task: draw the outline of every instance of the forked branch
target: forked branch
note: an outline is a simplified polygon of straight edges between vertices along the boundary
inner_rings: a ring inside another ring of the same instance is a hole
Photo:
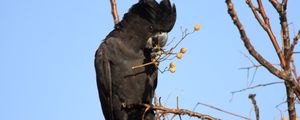
[[[262,27],[267,33],[272,43],[279,58],[281,65],[282,68],[286,66],[286,62],[284,58],[284,56],[280,48],[278,43],[277,42],[276,38],[272,30],[270,25],[269,18],[267,16],[263,6],[261,0],[257,0],[258,4],[258,9],[257,9],[256,8],[253,4],[251,0],[247,0],[246,3],[248,4],[252,11],[255,17],[258,21]],[[263,21],[262,21],[257,12],[257,10],[258,10],[258,11],[262,17],[263,19]]]
[[[279,70],[276,68],[269,62],[260,55],[255,49],[251,43],[249,38],[248,37],[242,24],[239,19],[235,10],[233,4],[231,0],[226,0],[227,5],[228,9],[228,13],[229,13],[234,23],[238,29],[240,33],[242,41],[243,41],[245,46],[250,54],[262,65],[266,68],[273,74],[277,76],[282,79],[288,79],[288,75],[284,72]]]
[[[251,43],[248,37],[242,24],[239,20],[236,12],[234,8],[231,0],[225,0],[228,8],[228,12],[232,19],[235,25],[238,29],[240,33],[242,41],[243,41],[246,48],[251,55],[263,66],[270,72],[276,76],[284,81],[286,89],[287,97],[287,102],[288,106],[289,116],[291,120],[296,120],[295,104],[294,100],[295,94],[299,101],[300,99],[300,86],[297,80],[298,78],[297,73],[292,61],[293,61],[294,48],[298,41],[300,32],[297,36],[296,35],[292,44],[290,43],[289,32],[289,27],[287,21],[287,12],[286,14],[287,2],[289,0],[282,0],[282,3],[279,3],[278,0],[269,0],[278,13],[280,19],[282,39],[282,43],[283,53],[278,44],[275,36],[272,31],[268,18],[265,11],[261,0],[257,0],[258,8],[254,6],[251,0],[245,0],[251,9],[255,17],[262,27],[267,33],[275,49],[280,61],[281,66],[280,70],[273,65],[257,52]]]

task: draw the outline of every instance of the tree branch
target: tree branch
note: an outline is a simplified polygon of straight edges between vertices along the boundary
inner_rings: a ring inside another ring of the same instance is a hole
[[[112,13],[114,21],[114,23],[115,25],[119,23],[119,19],[117,7],[116,2],[116,0],[110,0]]]
[[[270,72],[275,75],[282,79],[288,79],[289,76],[284,72],[279,70],[276,68],[270,63],[266,60],[256,51],[248,38],[243,26],[239,20],[235,10],[234,9],[233,5],[231,0],[226,0],[227,5],[228,9],[228,13],[229,13],[234,23],[238,29],[240,33],[242,41],[243,41],[245,46],[250,54],[262,65],[270,71],[268,72]]]
[[[270,24],[269,19],[266,14],[262,3],[261,0],[257,0],[258,6],[258,10],[262,16],[264,20],[264,21],[268,26],[269,29],[271,29],[271,28]]]
[[[296,116],[295,101],[294,92],[289,83],[286,81],[285,83],[286,89],[287,99],[288,111],[290,120],[296,120],[297,116]]]
[[[296,79],[299,85],[300,82],[300,77],[298,75],[294,61],[294,55],[293,57],[292,55],[291,60],[292,71],[295,79]]]
[[[294,98],[294,93],[298,99],[299,101],[300,99],[300,87],[292,75],[290,65],[292,57],[293,52],[295,51],[292,51],[290,42],[288,25],[287,22],[286,8],[287,0],[283,0],[281,5],[277,0],[270,0],[270,1],[273,6],[277,11],[279,15],[282,33],[283,47],[283,53],[282,53],[270,27],[269,21],[267,17],[261,2],[261,0],[257,0],[259,6],[258,10],[264,19],[264,23],[263,23],[251,1],[252,0],[247,0],[247,3],[258,21],[268,34],[271,40],[280,60],[283,71],[279,70],[276,68],[266,60],[255,50],[250,41],[245,31],[243,26],[239,20],[231,0],[226,0],[228,11],[235,25],[238,29],[240,33],[242,41],[243,41],[245,46],[250,54],[263,66],[270,72],[281,79],[283,79],[285,82],[289,115],[289,116],[291,120],[295,120],[296,118],[296,114]],[[297,43],[297,36],[296,38],[296,43],[293,43],[292,45]]]
[[[286,10],[287,6],[287,4],[288,0],[282,0],[282,5],[284,10]]]
[[[251,0],[247,0],[246,2],[251,9],[255,17],[258,21],[262,27],[267,33],[273,45],[278,56],[282,67],[286,66],[286,62],[284,58],[284,55],[283,55],[278,43],[277,42],[276,38],[271,28],[270,24],[269,19],[266,14],[263,6],[261,0],[257,0],[258,4],[258,11],[263,18],[264,22],[261,19],[256,11],[256,9]]]
[[[245,31],[243,26],[239,20],[236,12],[233,6],[233,4],[231,0],[226,0],[226,3],[228,8],[228,12],[232,19],[235,25],[238,29],[240,33],[242,41],[243,41],[246,48],[251,55],[262,65],[270,72],[281,79],[288,81],[288,82],[294,91],[298,99],[300,99],[300,88],[298,84],[290,75],[290,71],[287,69],[286,69],[283,71],[281,71],[274,67],[271,63],[266,60],[255,50],[248,37]],[[271,3],[274,4],[279,3],[275,0],[271,0]]]
[[[248,96],[250,100],[251,100],[254,107],[255,112],[256,116],[256,120],[259,120],[260,116],[259,115],[259,107],[257,105],[255,98],[256,94],[249,94],[249,96]]]
[[[292,42],[291,46],[290,50],[291,48],[290,52],[291,51],[288,56],[289,57],[291,58],[294,53],[294,49],[297,44],[299,39],[300,39],[300,30],[299,30],[297,35],[293,38],[293,44]]]
[[[236,114],[222,109],[218,108],[214,106],[199,102],[196,104],[198,104],[214,109],[225,113],[241,118],[247,120],[252,120],[249,118],[245,117],[241,115]]]
[[[273,82],[264,84],[260,84],[253,86],[249,87],[239,90],[231,92],[231,94],[233,94],[241,92],[252,89],[254,89],[259,87],[263,87],[276,84],[280,84],[284,82],[280,81],[278,82]]]
[[[152,106],[148,104],[143,104],[142,107],[143,105],[146,109],[147,110],[153,109],[151,110],[157,110],[162,112],[162,115],[167,113],[171,113],[177,115],[188,115],[192,117],[196,117],[201,119],[212,120],[220,120],[220,119],[213,117],[209,115],[199,113],[195,112],[185,109],[181,109],[175,108],[173,109],[167,108],[163,106]]]
[[[277,11],[279,15],[280,19],[281,28],[282,32],[283,44],[284,52],[286,63],[289,63],[290,61],[290,56],[287,56],[291,53],[289,52],[292,52],[290,48],[290,42],[289,33],[289,29],[287,21],[287,15],[286,11],[287,5],[287,0],[283,0],[281,5],[280,3],[279,5],[278,1],[275,2],[274,0],[270,0],[270,1],[273,6]],[[286,69],[285,67],[282,69]],[[290,65],[286,66],[287,67]]]
[[[296,116],[295,103],[294,98],[295,100],[294,92],[298,98],[299,100],[299,89],[296,88],[297,87],[299,88],[299,86],[295,81],[292,76],[290,64],[292,59],[293,49],[295,48],[291,48],[289,34],[289,29],[287,21],[287,15],[286,11],[287,5],[287,0],[283,0],[281,4],[270,1],[275,9],[276,9],[279,15],[280,19],[281,28],[282,32],[283,44],[284,53],[286,62],[288,63],[287,65],[283,67],[284,71],[286,71],[288,72],[288,76],[290,76],[290,79],[286,79],[285,83],[286,89],[287,99],[288,111],[290,120],[296,120]]]

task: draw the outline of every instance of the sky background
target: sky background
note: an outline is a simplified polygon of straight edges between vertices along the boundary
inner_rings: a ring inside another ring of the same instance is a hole
[[[92,0],[86,1],[78,0],[0,0],[0,120],[104,120],[98,98],[93,60],[95,51],[104,38],[113,28],[113,20],[111,14],[109,0]],[[181,27],[186,28],[191,31],[195,24],[201,24],[201,30],[196,32],[183,41],[178,48],[184,47],[188,50],[181,60],[174,59],[177,71],[172,74],[168,72],[159,75],[159,81],[157,89],[157,96],[162,96],[162,103],[169,107],[176,107],[176,96],[179,96],[179,107],[192,110],[198,102],[205,103],[248,117],[252,108],[252,104],[248,98],[248,93],[257,93],[256,99],[260,109],[262,120],[280,120],[280,112],[274,107],[285,100],[285,91],[283,84],[279,84],[238,93],[232,97],[230,92],[247,87],[250,80],[247,79],[247,70],[239,70],[239,68],[253,65],[242,53],[249,55],[244,47],[237,30],[227,12],[225,0],[212,1],[192,0],[171,0],[177,5],[177,22],[169,36],[179,41],[181,34]],[[272,63],[278,63],[278,59],[266,34],[256,21],[247,5],[244,1],[234,1],[236,9],[248,35],[258,51]],[[300,0],[290,0],[288,4],[288,20],[290,24],[290,33],[293,37],[300,28],[300,19],[299,10]],[[276,36],[280,39],[279,19],[276,12],[267,0],[263,2]],[[263,68],[258,68],[252,85],[280,81]],[[241,119],[203,106],[197,106],[196,111],[201,113],[213,115],[224,120],[236,120]],[[117,0],[120,19],[137,0]],[[295,56],[297,69],[300,70],[300,53]],[[287,117],[286,105],[280,105],[280,109]],[[160,64],[162,69],[168,65],[170,61],[166,61]],[[253,74],[254,70],[249,71],[250,79]],[[299,45],[295,51],[300,51]],[[254,112],[251,117],[254,118]]]

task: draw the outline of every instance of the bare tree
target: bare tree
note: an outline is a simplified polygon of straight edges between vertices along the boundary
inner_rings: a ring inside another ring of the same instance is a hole
[[[293,56],[295,52],[294,49],[300,37],[300,30],[297,35],[290,39],[289,33],[289,29],[286,10],[287,8],[288,0],[282,0],[282,2],[275,0],[269,0],[270,3],[274,8],[277,12],[279,17],[281,28],[281,35],[282,45],[282,49],[280,49],[278,42],[278,38],[276,38],[271,27],[270,22],[261,0],[257,0],[257,6],[255,6],[251,0],[246,0],[246,5],[247,3],[257,21],[267,34],[275,50],[277,55],[280,62],[280,68],[276,67],[267,60],[255,49],[246,33],[245,29],[243,25],[240,21],[238,17],[237,13],[231,0],[226,0],[227,8],[228,8],[228,12],[232,19],[234,24],[237,28],[240,34],[241,38],[244,43],[244,45],[252,57],[253,57],[264,67],[271,73],[284,81],[286,90],[288,111],[290,120],[296,120],[295,96],[300,101],[300,78],[297,73],[294,63],[294,58]],[[292,38],[292,43],[291,41]]]

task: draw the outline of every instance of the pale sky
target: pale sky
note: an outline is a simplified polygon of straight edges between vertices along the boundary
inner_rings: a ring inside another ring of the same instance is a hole
[[[76,0],[0,0],[0,53],[1,57],[0,62],[0,120],[104,120],[101,110],[96,87],[96,81],[93,63],[95,51],[104,38],[113,28],[113,20],[111,14],[109,0],[92,0],[88,1]],[[179,96],[179,107],[192,110],[198,102],[205,103],[248,117],[252,108],[251,102],[248,98],[248,94],[256,93],[256,99],[260,109],[262,120],[280,120],[280,112],[274,107],[285,100],[285,90],[282,84],[259,88],[235,94],[232,99],[231,91],[246,88],[255,70],[251,69],[249,73],[250,79],[247,81],[247,70],[239,70],[239,68],[251,66],[251,63],[241,52],[249,56],[241,40],[238,32],[227,12],[225,1],[219,0],[212,1],[190,0],[171,0],[177,6],[177,23],[168,36],[177,40],[181,37],[181,27],[193,30],[194,24],[201,24],[201,29],[188,37],[179,45],[178,50],[182,47],[186,48],[187,52],[181,60],[174,59],[176,66],[176,72],[172,74],[168,72],[159,75],[157,95],[162,97],[162,102],[168,107],[176,107],[176,96]],[[239,17],[244,24],[247,32],[256,49],[272,63],[278,63],[278,59],[267,35],[255,20],[250,10],[244,1],[234,1]],[[290,0],[288,4],[288,20],[290,24],[290,32],[292,37],[300,29],[299,0]],[[278,15],[269,2],[264,0],[265,7],[276,36],[280,38],[280,28]],[[264,68],[258,68],[252,85],[272,82],[280,80],[272,75]],[[226,120],[236,120],[241,119],[203,106],[198,106],[195,111]],[[138,0],[123,1],[117,0],[120,18]],[[294,57],[298,70],[300,70],[300,53]],[[280,109],[286,117],[286,105],[280,105]],[[169,60],[160,64],[162,69],[169,64]],[[296,46],[296,51],[300,51],[300,47]],[[254,120],[254,111],[251,116]]]

